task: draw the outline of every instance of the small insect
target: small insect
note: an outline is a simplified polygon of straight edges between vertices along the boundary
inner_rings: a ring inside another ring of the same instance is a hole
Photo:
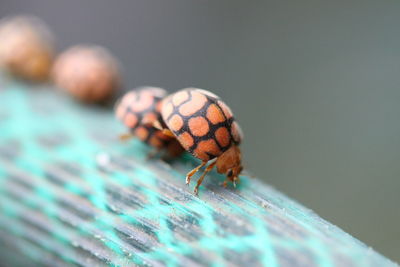
[[[54,41],[53,35],[45,23],[38,18],[24,15],[24,16],[7,17],[0,20],[0,66],[10,73],[17,77],[25,79],[29,81],[40,82],[48,80],[53,61],[54,53]]]
[[[105,103],[111,99],[119,88],[120,82],[120,78],[117,61],[108,50],[100,46],[86,45],[78,45],[70,48],[60,54],[57,58],[52,71],[52,77],[56,85],[62,90],[76,99],[86,103]]]
[[[161,119],[160,108],[161,110],[161,99],[167,94],[164,89],[155,87],[140,87],[125,94],[116,106],[115,112],[118,119],[122,121],[124,125],[130,129],[130,133],[121,136],[121,139],[127,139],[135,136],[140,140],[152,146],[156,149],[152,154],[156,153],[163,149],[165,149],[171,157],[179,156],[184,150],[174,137],[166,135],[160,130],[154,127],[153,124],[157,121]]]
[[[186,184],[189,184],[192,176],[202,167],[211,161],[197,182],[194,192],[197,194],[198,189],[207,173],[216,165],[219,173],[226,174],[226,179],[223,184],[225,187],[230,180],[236,187],[236,182],[239,182],[239,175],[242,171],[241,156],[239,145],[243,137],[240,127],[234,118],[231,110],[219,97],[208,91],[195,88],[188,88],[177,92],[169,96],[163,101],[161,110],[162,118],[168,129],[164,130],[164,132],[170,131],[177,139],[186,150],[196,157],[202,160],[202,163],[187,174],[186,179]]]

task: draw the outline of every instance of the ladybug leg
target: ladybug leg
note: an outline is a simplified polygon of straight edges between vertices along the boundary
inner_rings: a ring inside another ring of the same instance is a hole
[[[236,189],[236,186],[239,182],[240,184],[240,180],[239,176],[235,176],[233,180],[233,184]]]
[[[163,161],[168,163],[169,162],[173,160],[175,158],[167,154],[163,154],[161,157],[161,161],[162,159]]]
[[[152,126],[155,128],[159,130],[163,130],[164,128],[159,120],[155,120],[157,121],[154,121]]]
[[[225,181],[224,179],[224,182],[219,185],[222,185],[225,189],[227,186],[229,181],[231,181],[234,187],[236,188],[237,184],[240,183],[240,179],[238,175],[237,177],[233,177],[233,179],[231,180],[228,178],[227,177]]]
[[[162,128],[162,133],[167,136],[171,137],[175,137],[176,136],[172,133],[173,132],[168,129],[164,128],[163,130]]]
[[[203,181],[207,173],[211,171],[216,164],[216,161],[213,162],[208,166],[207,167],[203,173],[202,175],[197,182],[197,184],[194,190],[194,192],[197,196],[198,192],[198,189],[201,184]]]
[[[155,148],[153,149],[149,152],[147,156],[147,160],[152,159],[159,153],[161,149],[159,148]]]
[[[235,189],[236,187],[236,178],[234,178],[232,182],[234,187]]]
[[[201,164],[189,172],[186,176],[186,184],[189,185],[191,178],[199,169],[207,164],[207,161],[203,161]]]
[[[119,136],[119,140],[122,141],[127,141],[132,138],[134,137],[134,135],[130,133],[124,133],[126,134],[122,134]]]
[[[161,131],[162,131],[163,134],[170,137],[175,137],[175,136],[172,132],[172,131],[167,128],[163,127],[160,121],[157,120],[153,122],[152,126],[157,129]]]

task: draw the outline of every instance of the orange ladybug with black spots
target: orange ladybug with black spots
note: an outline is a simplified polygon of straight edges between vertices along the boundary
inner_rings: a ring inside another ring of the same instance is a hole
[[[120,139],[128,139],[134,136],[140,140],[156,148],[156,152],[165,148],[171,157],[179,156],[184,150],[180,145],[175,138],[164,134],[162,131],[153,126],[154,122],[159,121],[161,117],[160,111],[162,98],[167,94],[164,89],[156,87],[141,87],[126,93],[117,104],[115,110],[116,117],[130,130],[129,134],[122,135]]]
[[[235,186],[239,179],[239,175],[242,171],[241,156],[239,145],[243,137],[240,127],[234,118],[231,110],[218,96],[206,90],[194,88],[187,88],[173,94],[164,99],[162,103],[161,113],[163,121],[168,129],[163,132],[170,131],[177,139],[184,148],[194,156],[203,161],[200,165],[187,174],[185,183],[189,184],[192,176],[202,167],[211,161],[207,168],[199,179],[195,188],[196,194],[206,174],[216,165],[218,173],[226,174],[227,178],[224,183],[224,187],[230,180]]]

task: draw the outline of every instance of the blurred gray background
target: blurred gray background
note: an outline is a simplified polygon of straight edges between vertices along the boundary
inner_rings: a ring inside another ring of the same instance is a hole
[[[279,0],[257,1],[235,1],[231,0],[207,1],[170,0],[110,1],[0,0],[0,16],[24,13],[37,15],[48,23],[56,35],[59,50],[78,43],[95,43],[109,48],[120,61],[126,89],[141,85],[162,86],[171,91],[190,86],[208,89],[218,94],[231,106],[245,133],[244,152],[246,168],[256,175],[390,258],[400,261],[400,33],[400,1],[285,1]]]

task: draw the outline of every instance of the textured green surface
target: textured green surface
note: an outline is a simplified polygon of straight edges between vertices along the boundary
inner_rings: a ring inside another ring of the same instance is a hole
[[[21,266],[27,261],[32,265],[67,266],[71,265],[90,266],[115,265],[119,266],[144,265],[158,265],[269,266],[390,266],[394,264],[338,228],[325,221],[312,212],[256,179],[243,177],[238,189],[224,188],[218,185],[224,178],[213,171],[206,179],[197,197],[192,194],[193,186],[185,187],[185,173],[198,163],[188,155],[168,163],[158,159],[147,160],[146,156],[150,148],[136,141],[121,144],[116,137],[124,131],[108,110],[92,107],[84,107],[48,88],[29,88],[25,85],[3,79],[0,84],[0,240],[4,247],[0,253],[5,262]]]

